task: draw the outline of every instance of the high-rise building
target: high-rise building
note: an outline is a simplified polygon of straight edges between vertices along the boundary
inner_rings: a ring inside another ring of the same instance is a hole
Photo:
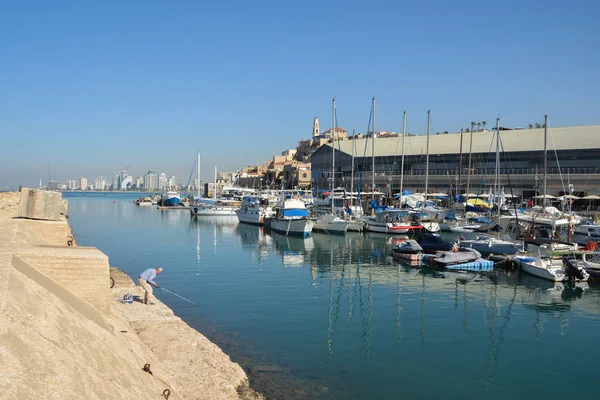
[[[172,176],[168,178],[168,185],[169,189],[173,189],[177,186],[175,176]]]
[[[135,186],[137,190],[139,190],[143,189],[143,186],[144,182],[142,177],[137,177],[135,180]]]
[[[75,180],[70,180],[68,181],[67,182],[67,189],[70,190],[76,190],[78,182]]]
[[[161,191],[166,189],[168,184],[168,180],[166,174],[161,172],[158,178],[158,189],[161,190]]]
[[[83,177],[81,177],[80,180],[80,188],[83,192],[83,190],[87,190],[87,186],[88,186],[87,182],[87,178]]]
[[[60,188],[60,182],[58,181],[49,180],[47,189],[50,190],[59,190]]]
[[[126,175],[124,178],[121,174],[120,181],[120,187],[119,189],[123,191],[126,190],[128,190],[133,184],[133,177],[130,175]]]
[[[144,187],[144,190],[152,191],[160,189],[159,188],[159,174],[155,171],[149,171],[145,174],[143,183]]]
[[[119,190],[120,186],[120,173],[116,172],[113,174],[112,185],[111,190]]]
[[[106,183],[105,178],[102,176],[98,176],[95,181],[95,189],[98,190],[105,190],[105,187]]]

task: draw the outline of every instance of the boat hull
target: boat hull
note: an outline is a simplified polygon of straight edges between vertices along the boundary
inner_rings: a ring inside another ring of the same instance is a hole
[[[236,217],[236,214],[234,207],[212,206],[190,206],[190,210],[191,216],[197,217],[206,216]]]
[[[422,253],[404,253],[393,251],[392,250],[391,254],[393,258],[398,260],[405,261],[411,261],[415,262],[420,261],[424,258]]]
[[[337,234],[341,235],[345,234],[348,228],[348,222],[344,220],[340,219],[334,219],[336,220],[326,221],[318,220],[314,221],[314,225],[312,229],[313,232],[317,232],[331,234]]]
[[[265,214],[262,210],[258,209],[254,209],[246,211],[240,210],[235,211],[236,214],[240,223],[262,226],[265,222]]]
[[[534,257],[515,257],[515,261],[522,271],[528,274],[544,279],[556,282],[561,282],[569,279],[564,271],[556,269],[550,269],[542,267],[535,265],[538,260]]]
[[[271,230],[278,233],[288,236],[308,237],[311,236],[314,224],[313,220],[307,219],[278,219],[274,218],[271,222]]]
[[[359,221],[348,221],[347,231],[358,232],[362,232],[363,230],[363,224]]]
[[[163,199],[162,204],[164,206],[170,207],[171,206],[178,206],[180,202],[180,199],[177,197],[169,197],[171,198]]]

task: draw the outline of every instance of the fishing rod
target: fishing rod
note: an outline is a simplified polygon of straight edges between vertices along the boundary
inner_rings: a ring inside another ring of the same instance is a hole
[[[184,298],[184,297],[177,294],[173,292],[168,290],[161,286],[160,288],[164,291],[165,291],[177,297],[190,303],[194,305],[196,305],[196,304],[188,299]]]

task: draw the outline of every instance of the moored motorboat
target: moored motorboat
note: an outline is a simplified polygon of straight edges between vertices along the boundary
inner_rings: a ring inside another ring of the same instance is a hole
[[[208,200],[206,201],[197,203],[197,204],[190,205],[190,212],[192,217],[211,216],[232,217],[236,216],[236,211],[240,206],[240,202],[235,200]]]
[[[452,250],[454,244],[445,240],[440,236],[432,233],[423,232],[417,239],[418,244],[422,247],[425,253],[434,253],[438,251],[445,251]]]
[[[271,230],[289,236],[298,236],[307,237],[311,236],[314,223],[310,218],[304,202],[298,199],[287,199],[282,206],[277,208],[276,214],[271,221]]]
[[[393,258],[398,259],[404,261],[418,261],[422,260],[423,256],[423,250],[421,246],[414,240],[404,240],[397,242],[392,242],[391,249],[391,254]]]
[[[240,223],[246,223],[256,225],[262,225],[265,223],[265,219],[270,218],[275,214],[270,204],[268,199],[255,196],[244,196],[242,200],[241,208],[234,210]]]
[[[580,264],[571,264],[560,259],[552,258],[547,258],[539,256],[516,256],[514,259],[515,263],[520,267],[523,272],[548,280],[558,282],[573,280],[579,282],[584,282],[588,280],[589,276],[588,272]]]
[[[348,228],[348,222],[344,219],[335,216],[331,214],[323,214],[313,220],[314,224],[313,228],[313,232],[318,232],[330,234],[345,234]]]
[[[481,258],[481,254],[477,251],[473,249],[459,249],[456,245],[452,251],[439,251],[434,255],[424,255],[423,260],[428,264],[432,266],[453,270],[482,272],[493,270],[494,261],[485,260]]]
[[[364,218],[364,229],[367,231],[391,234],[402,234],[411,231],[423,229],[422,225],[404,221],[403,219],[407,214],[407,212],[396,209],[383,209],[377,211],[374,216]]]

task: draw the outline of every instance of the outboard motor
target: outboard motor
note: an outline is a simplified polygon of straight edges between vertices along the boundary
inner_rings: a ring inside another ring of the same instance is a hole
[[[565,270],[565,272],[570,281],[577,280],[584,280],[584,276],[582,271],[579,267],[578,264],[578,260],[574,259],[563,259]]]

